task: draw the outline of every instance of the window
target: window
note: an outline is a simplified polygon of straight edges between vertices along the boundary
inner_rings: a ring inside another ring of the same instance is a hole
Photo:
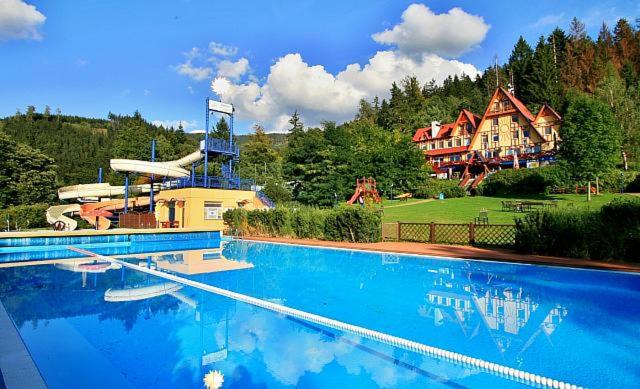
[[[466,126],[466,128],[467,132],[471,133],[473,128],[472,129],[472,125],[471,123],[467,123]]]
[[[511,121],[514,123],[519,123],[519,116],[516,114],[512,115],[511,116]]]
[[[456,138],[455,143],[456,146],[458,147],[462,145],[462,142],[461,138]]]
[[[529,130],[523,130],[523,136],[526,138],[528,138],[530,134],[529,135]]]
[[[492,138],[493,142],[499,142],[499,134],[493,134]]]
[[[551,135],[552,133],[552,128],[550,127],[545,127],[544,131],[545,135]]]
[[[468,145],[466,146],[470,145],[470,138],[466,138],[465,141],[465,145]]]
[[[497,117],[495,117],[492,122],[493,126],[498,126],[499,122]]]
[[[451,158],[452,161],[457,162],[455,161],[460,161],[460,155],[453,155]]]
[[[483,134],[482,137],[482,143],[488,143],[488,136],[487,134]]]
[[[447,141],[447,147],[449,147],[449,148],[453,146],[453,142],[451,139]]]
[[[439,148],[444,148],[444,141],[440,141],[438,145]]]
[[[512,135],[513,139],[518,139],[519,137],[519,132],[518,130],[514,130]]]
[[[431,142],[430,145],[430,149],[432,150],[436,148],[436,146],[435,142]]]
[[[206,201],[204,203],[204,216],[205,220],[221,220],[223,213],[223,207],[222,202]]]

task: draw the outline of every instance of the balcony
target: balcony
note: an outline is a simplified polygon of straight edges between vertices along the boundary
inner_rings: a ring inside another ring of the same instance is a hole
[[[235,157],[239,157],[239,147],[235,144],[228,141],[224,139],[216,138],[209,138],[207,141],[206,151],[210,153],[219,154],[227,156]],[[205,150],[204,149],[205,140],[202,140],[200,146],[201,150]]]

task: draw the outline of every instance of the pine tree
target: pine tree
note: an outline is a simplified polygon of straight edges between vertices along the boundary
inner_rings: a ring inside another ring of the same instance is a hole
[[[302,132],[304,129],[304,125],[301,119],[297,110],[295,110],[288,122],[293,127],[289,130],[292,135],[293,133]]]
[[[554,62],[552,47],[546,43],[544,37],[540,37],[534,54],[532,60],[532,67],[530,73],[525,76],[525,80],[530,97],[532,102],[540,104],[547,103],[554,107],[560,107],[560,86],[558,80],[559,77],[558,70]]]
[[[526,80],[527,75],[531,72],[533,52],[530,46],[522,36],[520,36],[510,56],[508,64],[508,68],[513,78],[515,94],[522,102],[526,104],[530,102],[532,98],[530,91],[528,89],[528,84]]]
[[[562,72],[564,88],[566,90],[573,88],[592,93],[595,88],[596,81],[592,76],[592,66],[595,53],[594,44],[586,33],[585,25],[576,18],[571,21],[570,36],[565,49],[565,65]]]

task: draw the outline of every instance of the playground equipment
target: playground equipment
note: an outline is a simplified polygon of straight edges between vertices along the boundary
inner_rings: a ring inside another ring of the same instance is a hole
[[[205,139],[200,142],[199,150],[177,160],[161,162],[155,162],[155,139],[151,145],[151,161],[124,159],[110,159],[110,166],[113,171],[125,173],[125,186],[112,186],[107,183],[102,183],[102,169],[100,169],[98,184],[83,184],[64,187],[58,190],[59,200],[75,200],[83,204],[62,205],[50,207],[47,211],[47,221],[58,229],[74,230],[77,226],[77,222],[68,216],[78,215],[98,229],[105,229],[110,227],[112,219],[117,217],[116,213],[127,213],[131,207],[148,206],[149,213],[154,213],[154,194],[162,190],[177,189],[189,187],[228,189],[250,189],[254,187],[253,181],[241,179],[234,171],[233,166],[239,159],[239,148],[234,142],[233,122],[234,109],[232,105],[211,100],[206,98],[206,118]],[[228,140],[209,137],[209,120],[212,113],[227,114],[230,119],[230,135]],[[221,156],[226,159],[222,164],[222,176],[212,177],[208,175],[208,163],[210,156]],[[137,185],[129,185],[129,173],[144,175],[144,179]],[[195,175],[196,168],[202,164],[204,168],[202,175]],[[130,200],[129,195],[138,195],[147,193],[149,197],[139,197]],[[267,201],[262,201],[263,206],[271,206]],[[124,199],[113,199],[122,195]]]
[[[370,177],[368,178],[363,177],[362,179],[356,179],[356,187],[355,191],[353,195],[347,202],[347,204],[352,204],[358,200],[361,196],[364,202],[371,201],[378,203],[382,202],[380,198],[376,188],[376,180]]]

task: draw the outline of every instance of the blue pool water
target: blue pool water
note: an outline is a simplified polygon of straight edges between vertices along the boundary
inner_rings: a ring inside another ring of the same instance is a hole
[[[446,260],[412,256],[234,241],[217,250],[220,241],[202,241],[185,250],[158,242],[143,253],[137,243],[120,252],[128,262],[147,267],[459,353],[587,387],[632,387],[640,381],[640,275],[633,274],[464,260]],[[50,265],[0,267],[0,298],[49,387],[202,387],[202,377],[212,369],[223,372],[226,387],[513,387],[521,384],[493,375],[281,315],[187,286],[182,286],[138,271],[86,259]]]

